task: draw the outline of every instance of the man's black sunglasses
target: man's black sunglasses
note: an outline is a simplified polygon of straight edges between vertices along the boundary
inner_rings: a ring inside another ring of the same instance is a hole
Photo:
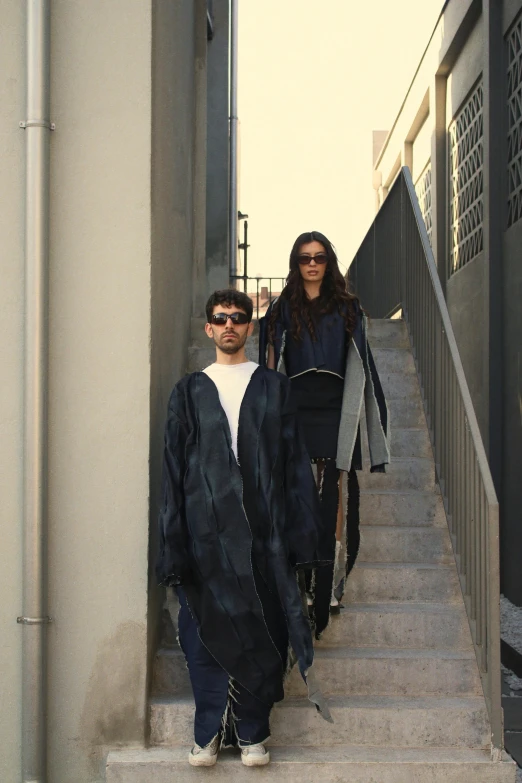
[[[220,312],[212,315],[211,323],[215,325],[225,326],[229,318],[233,324],[243,325],[249,323],[249,317],[244,313],[240,312],[236,312],[228,313]]]

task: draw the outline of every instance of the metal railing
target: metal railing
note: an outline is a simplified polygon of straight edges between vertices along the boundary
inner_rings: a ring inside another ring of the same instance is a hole
[[[254,308],[256,312],[256,318],[259,319],[260,315],[260,310],[265,311],[267,306],[279,295],[285,284],[286,277],[252,277],[245,275],[230,275],[231,284],[239,280],[243,281],[243,291],[253,297],[255,297],[254,304]],[[266,302],[260,302],[260,293],[263,287],[267,287],[267,297]],[[249,281],[256,281],[255,292],[248,289],[250,284]],[[274,288],[273,281],[277,281],[277,289]],[[265,282],[269,284],[265,286],[260,284]]]
[[[491,725],[493,755],[497,759],[503,744],[500,661],[499,507],[485,451],[433,255],[409,170],[403,168],[364,240],[349,270],[350,282],[371,316],[378,318],[389,317],[401,309],[408,328],[421,389],[443,499]]]

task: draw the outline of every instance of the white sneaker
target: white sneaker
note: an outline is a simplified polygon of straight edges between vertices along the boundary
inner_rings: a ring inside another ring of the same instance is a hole
[[[241,746],[241,759],[243,764],[250,767],[267,765],[270,760],[270,754],[262,743],[245,746]]]
[[[189,763],[193,766],[201,766],[208,767],[213,766],[216,764],[219,745],[219,737],[217,736],[210,744],[202,748],[196,743],[189,754]]]

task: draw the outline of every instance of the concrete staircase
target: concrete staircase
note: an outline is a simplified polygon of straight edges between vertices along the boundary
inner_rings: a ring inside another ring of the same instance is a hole
[[[361,472],[361,547],[359,559],[349,579],[341,616],[335,617],[316,648],[316,666],[335,721],[332,726],[321,719],[306,700],[304,686],[295,670],[288,680],[285,700],[273,710],[270,766],[254,772],[242,766],[236,752],[222,752],[215,769],[190,769],[186,756],[192,741],[193,706],[185,664],[170,629],[156,658],[150,709],[150,748],[110,752],[106,770],[107,783],[167,783],[209,779],[241,783],[255,775],[278,782],[315,781],[327,783],[515,783],[515,766],[508,760],[491,762],[488,718],[434,468],[414,364],[405,327],[401,321],[374,321],[370,327],[370,341],[391,411],[393,464],[386,475]],[[213,360],[212,348],[195,341],[191,349],[190,369],[202,368]]]

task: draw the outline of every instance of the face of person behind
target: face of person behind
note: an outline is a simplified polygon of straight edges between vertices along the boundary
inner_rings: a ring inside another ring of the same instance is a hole
[[[254,326],[252,322],[243,324],[235,323],[229,318],[222,324],[206,323],[205,328],[208,337],[212,338],[217,349],[224,354],[229,355],[234,355],[239,353],[243,349],[248,337],[252,332]],[[213,317],[217,314],[225,314],[229,316],[234,313],[239,313],[246,317],[245,311],[235,305],[229,306],[225,304],[215,305],[213,312]]]
[[[325,248],[319,241],[313,241],[312,242],[301,245],[298,256],[299,268],[302,279],[306,283],[313,283],[320,284],[324,277],[327,265],[327,257]]]

